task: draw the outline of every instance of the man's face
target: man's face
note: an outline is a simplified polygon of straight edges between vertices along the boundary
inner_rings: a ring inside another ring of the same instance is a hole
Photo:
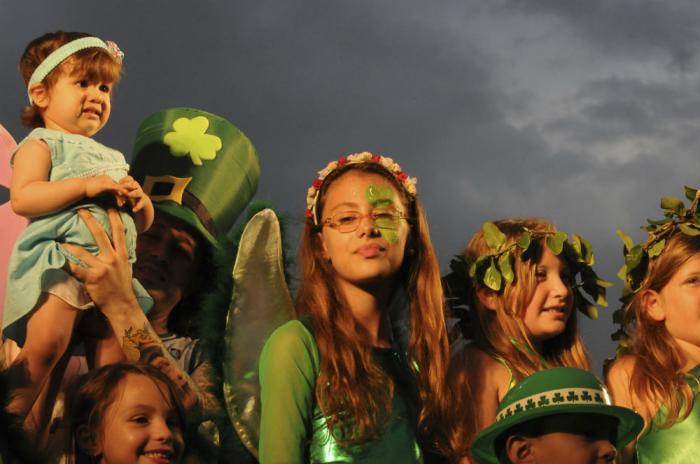
[[[134,266],[134,275],[146,289],[154,300],[156,308],[161,307],[166,307],[170,310],[192,291],[191,283],[198,280],[197,274],[201,256],[200,244],[191,228],[183,222],[166,214],[157,213],[153,224],[150,229],[138,236],[136,250],[137,260]]]
[[[549,421],[545,420],[538,423],[538,435],[533,437],[517,436],[509,437],[506,444],[509,459],[515,464],[601,464],[614,462],[617,452],[614,445],[617,429],[617,422],[616,418],[595,414],[580,414],[573,413],[554,416]]]

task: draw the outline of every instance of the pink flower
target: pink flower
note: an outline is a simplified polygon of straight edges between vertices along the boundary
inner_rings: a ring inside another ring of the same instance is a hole
[[[373,154],[371,158],[372,161],[377,163],[381,161],[381,155],[375,154]]]
[[[309,219],[311,219],[313,217],[313,213],[311,209],[307,209],[305,213],[305,217]]]
[[[343,156],[338,159],[338,166],[342,167],[343,166],[347,163],[348,160],[346,156]]]
[[[312,187],[316,189],[317,190],[319,190],[321,186],[322,182],[320,179],[315,179],[312,184]]]
[[[401,172],[397,174],[397,179],[401,182],[403,182],[407,180],[408,179],[408,175],[405,172]]]

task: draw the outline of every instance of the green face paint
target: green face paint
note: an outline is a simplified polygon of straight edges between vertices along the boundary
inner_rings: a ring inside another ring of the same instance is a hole
[[[371,184],[366,188],[366,198],[370,205],[374,209],[384,209],[391,208],[394,204],[394,190],[389,186],[378,186]],[[377,211],[373,211],[374,216],[373,223],[374,227],[379,231],[383,238],[393,245],[398,243],[399,239],[397,231],[397,227],[396,218],[392,215],[387,214],[385,215],[380,214],[376,215]]]

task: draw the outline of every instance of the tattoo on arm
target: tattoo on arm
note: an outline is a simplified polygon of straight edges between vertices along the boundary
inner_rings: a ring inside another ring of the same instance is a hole
[[[151,331],[147,324],[141,329],[137,329],[133,327],[127,328],[124,332],[122,343],[124,353],[129,361],[147,363],[159,369],[175,382],[183,391],[185,395],[187,404],[189,398],[197,398],[200,396],[193,385],[192,380],[186,375],[181,370],[172,357],[167,351],[160,341],[159,337]]]

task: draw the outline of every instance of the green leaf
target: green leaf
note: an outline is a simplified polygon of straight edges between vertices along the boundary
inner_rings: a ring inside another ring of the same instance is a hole
[[[602,292],[598,293],[596,300],[596,304],[597,304],[603,307],[607,307],[608,303],[606,297],[604,289]]]
[[[490,249],[498,250],[506,241],[506,237],[494,223],[488,221],[483,224],[482,228],[485,240]]]
[[[596,278],[596,285],[603,288],[610,288],[614,286],[615,285],[611,282],[604,279],[598,278]]]
[[[470,264],[469,270],[469,274],[470,278],[474,279],[476,277],[478,270],[483,266],[481,266],[483,262],[487,260],[490,257],[486,256],[479,256],[475,261]]]
[[[684,223],[679,225],[679,230],[680,228],[681,232],[688,236],[695,236],[700,235],[700,230],[688,224]]]
[[[679,212],[684,208],[684,204],[682,200],[676,197],[670,196],[661,198],[660,206],[662,209],[674,211]]]
[[[647,221],[649,225],[660,226],[668,223],[672,221],[672,218],[666,218],[659,220],[655,220],[647,219]]]
[[[684,191],[685,195],[688,200],[692,201],[695,199],[698,190],[694,188],[688,186],[684,186]]]
[[[577,236],[581,243],[583,255],[583,259],[586,264],[590,266],[594,266],[595,260],[591,243],[588,240],[581,236]]]
[[[580,238],[580,236],[576,234],[573,234],[572,239],[571,245],[577,254],[577,261],[582,262],[583,262],[583,257],[584,251],[582,250],[582,246]]]
[[[500,273],[496,267],[495,261],[491,256],[490,260],[490,264],[485,273],[483,280],[484,284],[489,288],[495,291],[499,291],[501,287],[502,278]]]
[[[625,257],[625,262],[627,269],[628,274],[641,263],[643,257],[644,251],[641,245],[635,245],[629,252]]]
[[[514,273],[511,266],[511,255],[510,250],[500,256],[498,260],[498,266],[500,270],[502,276],[508,283],[512,283],[514,279]]]
[[[546,243],[547,247],[551,250],[553,254],[558,255],[562,252],[564,243],[567,239],[567,234],[563,232],[557,232],[553,235],[551,235],[546,238]]]
[[[518,238],[516,241],[517,246],[524,250],[527,250],[530,245],[532,239],[532,235],[530,231],[524,231]]]
[[[619,279],[624,281],[626,280],[627,272],[627,266],[626,264],[622,266],[616,274]]]
[[[652,245],[648,250],[648,254],[649,258],[653,258],[659,256],[662,252],[664,248],[666,243],[666,239],[662,239],[652,244],[654,245]]]
[[[618,228],[616,232],[623,242],[624,246],[624,252],[626,253],[633,248],[634,244],[634,243],[630,236],[626,234],[619,229]]]

